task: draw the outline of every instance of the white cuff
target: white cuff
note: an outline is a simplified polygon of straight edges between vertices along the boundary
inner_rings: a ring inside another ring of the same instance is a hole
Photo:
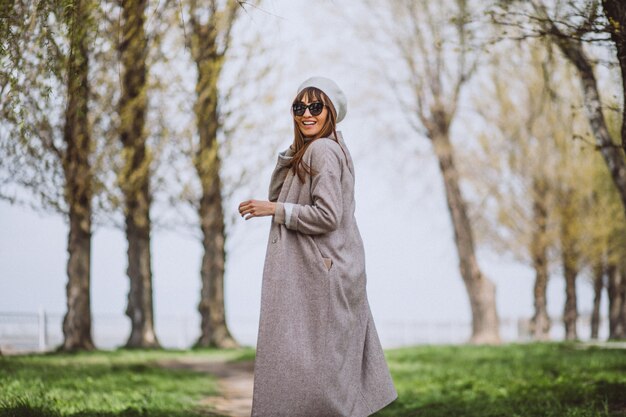
[[[290,220],[294,204],[292,203],[286,203],[286,202],[282,204],[284,204],[285,214],[285,224],[290,224]]]

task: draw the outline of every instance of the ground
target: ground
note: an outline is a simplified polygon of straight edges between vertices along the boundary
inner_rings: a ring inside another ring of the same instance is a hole
[[[189,357],[158,361],[159,366],[174,369],[187,369],[202,372],[206,372],[218,378],[219,395],[209,396],[201,400],[200,404],[215,410],[216,415],[222,415],[230,417],[250,417],[252,400],[253,378],[254,362],[249,360],[236,362],[228,362],[220,358],[209,360],[205,358]]]
[[[398,399],[371,417],[626,417],[626,343],[543,342],[539,343],[512,343],[499,346],[449,345],[424,345],[386,350],[385,355],[399,395]],[[0,417],[249,417],[252,400],[254,348],[239,349],[147,350],[140,349],[70,353],[38,353],[0,356]]]

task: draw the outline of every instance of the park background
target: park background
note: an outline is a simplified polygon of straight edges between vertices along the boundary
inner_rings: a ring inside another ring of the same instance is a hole
[[[365,243],[368,280],[368,294],[384,346],[388,347],[421,342],[465,342],[470,332],[470,307],[459,270],[443,185],[429,142],[407,124],[405,110],[399,105],[370,53],[375,44],[355,34],[345,13],[368,13],[365,9],[347,7],[339,14],[336,2],[325,1],[312,8],[310,2],[269,1],[258,7],[248,7],[236,29],[265,36],[272,62],[270,70],[280,74],[279,80],[251,87],[258,94],[242,104],[241,113],[253,112],[262,125],[234,133],[242,136],[239,143],[259,152],[234,153],[223,160],[225,170],[253,169],[255,176],[224,200],[225,219],[230,220],[226,242],[225,301],[228,325],[236,338],[248,346],[256,342],[262,270],[270,218],[259,218],[248,221],[236,217],[238,202],[248,198],[264,199],[276,156],[262,148],[285,149],[292,141],[289,105],[299,82],[317,73],[335,79],[348,95],[348,117],[339,126],[354,157],[356,169],[356,217]],[[10,314],[1,317],[5,324],[28,323],[22,344],[40,343],[36,337],[42,310],[47,314],[50,343],[58,341],[65,302],[67,221],[55,214],[37,212],[3,201],[0,206],[0,264],[2,268],[0,284],[0,313],[23,313],[20,317]],[[197,313],[201,283],[199,276],[202,248],[197,234],[189,228],[171,226],[163,219],[164,227],[152,232],[155,325],[166,345],[183,347],[195,338],[200,320]],[[96,339],[108,347],[122,342],[129,328],[123,312],[129,287],[124,232],[106,225],[96,228],[93,236],[92,283],[91,290]],[[525,339],[525,332],[517,327],[533,316],[533,267],[506,255],[478,246],[478,261],[485,274],[496,284],[497,310],[503,321],[503,337],[508,340]],[[463,146],[474,141],[484,122],[476,113],[476,98],[489,74],[483,70],[466,86],[451,134],[463,155]],[[547,294],[549,315],[555,318],[551,334],[554,339],[563,338],[563,330],[559,325],[565,299],[564,280],[558,270],[549,281]],[[586,324],[580,324],[580,338],[589,338],[588,318],[593,304],[592,280],[584,275],[577,278],[578,309]],[[195,78],[191,62],[182,60],[171,67],[188,87]],[[166,116],[174,123],[186,124],[191,115],[179,112]],[[609,71],[601,67],[600,81],[611,82]],[[601,337],[608,336],[606,314],[601,326]],[[274,94],[275,102],[263,104],[263,97]],[[470,202],[484,197],[468,194]],[[258,59],[253,63],[261,67],[268,64]],[[606,312],[606,296],[600,310]]]
[[[236,206],[248,198],[265,199],[277,152],[289,146],[293,137],[289,108],[299,82],[315,74],[333,78],[348,96],[348,114],[340,126],[356,167],[356,215],[365,246],[369,301],[401,398],[381,415],[586,415],[618,416],[625,412],[623,339],[626,335],[626,273],[624,205],[604,160],[609,151],[624,165],[621,86],[625,77],[614,51],[626,45],[610,38],[619,26],[603,14],[617,1],[515,2],[489,1],[295,1],[229,2],[239,11],[218,83],[219,121],[212,144],[218,144],[225,245],[224,283],[223,310],[230,333],[245,349],[231,351],[225,338],[200,342],[201,264],[204,250],[195,206],[200,190],[190,155],[199,143],[194,109],[197,68],[185,43],[194,37],[189,11],[195,4],[199,21],[211,17],[210,7],[225,7],[225,2],[164,1],[123,3],[144,9],[148,48],[148,75],[144,144],[154,157],[148,178],[153,190],[149,261],[153,318],[132,324],[124,312],[129,300],[128,244],[124,229],[124,195],[118,186],[129,163],[119,135],[131,119],[118,116],[124,65],[137,70],[138,57],[118,52],[120,33],[122,3],[65,0],[50,3],[25,1],[3,6],[3,60],[2,82],[3,94],[0,134],[0,311],[0,415],[61,415],[178,416],[209,393],[221,395],[215,382],[242,363],[249,382],[258,322],[261,282],[270,218],[241,219]],[[88,311],[80,303],[85,294],[75,291],[66,338],[61,323],[68,309],[68,227],[60,160],[48,152],[49,140],[63,153],[64,69],[38,61],[51,55],[28,55],[29,48],[41,47],[35,5],[57,17],[44,20],[64,49],[67,25],[58,21],[63,11],[80,14],[85,3],[94,6],[95,21],[68,20],[92,41],[90,132],[96,152],[98,192],[94,197]],[[454,108],[449,132],[480,271],[493,284],[499,325],[490,327],[487,314],[474,334],[471,321],[478,322],[459,270],[459,255],[439,164],[432,145],[439,111]],[[589,98],[582,93],[580,74],[562,52],[568,48],[584,52],[595,74],[607,131],[589,125]],[[153,322],[160,343],[128,335]],[[549,328],[530,328],[531,319],[543,306],[551,321]],[[539,272],[548,273],[544,300],[539,300],[534,289]],[[531,253],[538,241],[546,244],[541,266],[533,265]],[[537,204],[545,209],[547,229],[536,227]],[[549,186],[538,194],[531,187],[539,177]],[[46,349],[51,355],[5,355]],[[85,310],[94,318],[88,333],[84,331]],[[113,386],[122,386],[132,394],[118,397]],[[458,97],[453,89],[459,69],[462,77]],[[592,338],[591,313],[600,321]],[[573,285],[567,288],[564,273],[573,273]],[[31,12],[31,21],[11,12]],[[136,101],[121,103],[135,111]],[[467,31],[460,43],[457,30]],[[89,331],[96,349],[91,353]]]

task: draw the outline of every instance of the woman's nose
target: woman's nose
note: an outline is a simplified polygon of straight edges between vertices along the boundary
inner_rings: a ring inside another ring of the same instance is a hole
[[[303,117],[306,117],[308,114],[308,116],[312,116],[310,112],[308,106],[305,110],[304,115],[303,113]]]

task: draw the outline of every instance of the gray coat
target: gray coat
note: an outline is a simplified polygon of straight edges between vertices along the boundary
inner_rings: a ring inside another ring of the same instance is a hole
[[[364,246],[355,220],[354,169],[351,157],[339,131],[339,144],[331,138],[316,139],[306,150],[303,160],[320,173],[312,178],[308,174],[304,184],[286,167],[292,155],[290,148],[280,153],[269,187],[269,200],[277,202],[276,211],[271,224],[263,273],[260,318],[255,360],[252,417],[363,417],[372,414],[398,398],[376,331],[367,297]],[[288,223],[285,214],[285,202],[294,203]]]

